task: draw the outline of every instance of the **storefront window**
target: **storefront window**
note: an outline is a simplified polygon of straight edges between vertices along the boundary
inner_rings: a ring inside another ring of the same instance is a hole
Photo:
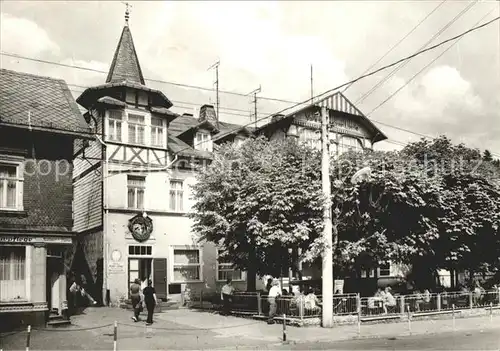
[[[0,301],[22,300],[26,298],[26,288],[25,265],[26,247],[12,247],[6,246],[4,247],[0,247]]]
[[[180,282],[197,281],[201,279],[200,250],[198,249],[174,249],[174,282]]]

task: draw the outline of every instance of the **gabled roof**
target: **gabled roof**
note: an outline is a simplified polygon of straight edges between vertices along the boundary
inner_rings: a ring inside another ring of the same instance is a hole
[[[178,136],[198,125],[199,121],[191,115],[184,114],[175,119],[169,126],[169,130],[173,135]],[[237,124],[219,121],[219,133],[215,137],[217,140],[219,137],[222,139],[227,136],[241,133],[242,134],[250,134],[254,131],[252,127],[246,127]]]
[[[198,150],[194,149],[194,148],[173,135],[169,131],[167,134],[168,138],[167,142],[168,150],[177,155],[184,157],[191,157],[205,159],[212,159],[211,153],[207,151]]]
[[[137,55],[133,41],[131,32],[127,24],[125,25],[122,31],[122,33],[116,49],[114,55],[106,81],[106,83],[113,83],[126,81],[135,83],[145,85],[144,79]]]
[[[76,135],[87,138],[91,138],[91,131],[84,119],[65,81],[63,80],[23,73],[4,69],[0,69],[0,125],[6,125],[21,128],[28,128],[61,134]]]
[[[340,91],[334,94],[314,103],[314,105],[308,105],[288,114],[282,118],[278,118],[258,128],[255,132],[257,133],[264,132],[277,128],[281,125],[289,125],[293,119],[295,117],[299,114],[310,109],[322,107],[327,107],[330,111],[339,112],[345,115],[349,115],[352,119],[357,121],[361,125],[365,127],[373,136],[373,142],[383,141],[388,137],[369,119],[344,96]]]
[[[212,135],[219,133],[219,129],[210,122],[210,121],[205,120],[200,122],[199,122],[195,125],[188,128],[179,134],[178,135],[179,138],[182,139],[190,137],[190,136],[195,134],[199,129],[202,129],[210,131]]]

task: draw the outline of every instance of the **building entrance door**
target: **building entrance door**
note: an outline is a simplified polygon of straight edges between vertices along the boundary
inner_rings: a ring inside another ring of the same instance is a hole
[[[153,266],[154,271],[153,282],[156,293],[158,299],[167,300],[167,260],[166,258],[155,258]]]
[[[145,279],[152,279],[152,258],[129,258],[128,263],[129,267],[128,271],[128,275],[129,287],[136,279],[140,279],[142,283]]]

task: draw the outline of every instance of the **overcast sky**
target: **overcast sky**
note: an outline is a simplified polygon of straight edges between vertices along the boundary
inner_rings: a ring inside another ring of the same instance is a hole
[[[310,97],[310,67],[312,63],[315,94],[335,87],[363,73],[443,1],[429,1],[243,2],[215,2],[145,1],[132,3],[130,27],[144,76],[170,82],[212,88],[215,74],[207,68],[220,59],[220,90],[244,94],[262,86],[261,96],[300,102]],[[500,20],[489,26],[467,35],[387,102],[368,117],[377,121],[432,136],[446,134],[455,141],[483,149],[487,148],[500,156]],[[2,1],[1,6],[1,51],[44,60],[107,71],[124,24],[124,5],[119,1],[52,1]],[[432,45],[500,15],[499,1],[459,1],[447,0],[374,68],[379,67],[417,51],[447,24],[446,29],[432,41]],[[360,102],[361,97],[390,73],[390,69],[353,85],[344,94],[367,114],[402,86],[414,75],[448,48],[449,44],[412,60]],[[104,83],[105,74],[34,62],[1,55],[1,67],[9,69],[66,79],[76,98],[88,86]],[[191,112],[202,104],[215,101],[215,94],[208,91],[184,88],[172,84],[147,82],[149,86],[161,89],[173,102],[175,112]],[[249,113],[253,108],[250,97],[221,93],[221,120],[237,123],[250,123]],[[405,143],[416,140],[419,136],[378,124],[391,140]],[[277,112],[291,104],[259,99],[259,118]],[[394,144],[380,143],[379,149],[400,148]],[[476,3],[453,22],[449,23],[471,3]]]

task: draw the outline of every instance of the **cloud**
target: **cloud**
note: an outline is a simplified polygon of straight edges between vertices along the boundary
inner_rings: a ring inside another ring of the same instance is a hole
[[[44,54],[59,55],[60,49],[58,45],[50,39],[46,31],[34,22],[27,19],[16,17],[6,13],[1,13],[0,22],[0,31],[1,29],[0,43],[3,51],[10,52],[14,52],[21,55],[32,56],[39,56]]]

